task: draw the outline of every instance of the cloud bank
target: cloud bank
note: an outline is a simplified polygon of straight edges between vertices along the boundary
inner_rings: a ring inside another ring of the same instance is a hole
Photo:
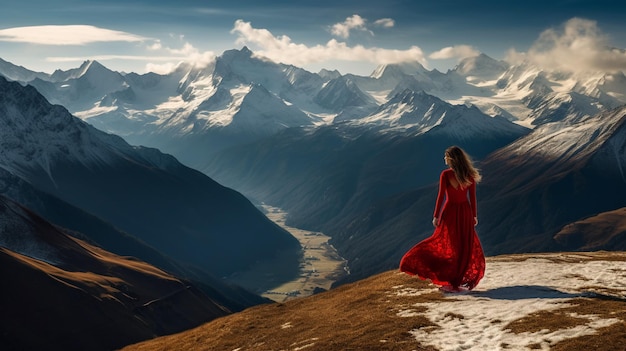
[[[404,50],[398,50],[378,48],[367,48],[361,45],[349,46],[345,43],[332,39],[323,45],[308,46],[304,44],[294,43],[287,35],[274,36],[269,30],[253,28],[251,24],[242,20],[237,20],[231,33],[238,36],[236,43],[240,45],[254,45],[260,49],[253,51],[257,54],[278,62],[300,66],[327,61],[336,60],[358,62],[369,62],[377,64],[391,64],[412,61],[417,61],[426,66],[425,55],[419,47],[413,46]],[[348,31],[355,28],[359,28],[359,16],[355,15],[351,17],[350,25],[336,30],[341,34],[344,29]],[[384,20],[383,24],[389,22]]]
[[[44,45],[82,45],[99,42],[140,42],[152,39],[125,32],[101,28],[89,25],[46,25],[44,26],[37,26],[17,27],[0,30],[0,41],[26,43]]]
[[[511,49],[506,56],[507,61],[516,64],[526,61],[539,66],[544,69],[554,71],[578,72],[615,71],[626,71],[626,50],[616,48],[609,46],[609,38],[599,28],[595,21],[578,18],[571,18],[561,28],[545,30],[533,44],[528,51],[524,53]]]
[[[350,32],[354,30],[366,32],[374,36],[374,32],[367,28],[367,20],[363,18],[357,14],[354,15],[345,19],[345,21],[341,23],[337,23],[331,26],[330,31],[332,35],[345,39],[350,38]],[[373,22],[374,26],[386,28],[390,28],[395,26],[395,21],[390,18],[381,18]]]
[[[465,58],[477,56],[480,54],[480,51],[471,46],[467,45],[458,45],[456,46],[446,47],[439,50],[430,54],[428,58],[441,60],[446,59],[456,59],[461,60]]]

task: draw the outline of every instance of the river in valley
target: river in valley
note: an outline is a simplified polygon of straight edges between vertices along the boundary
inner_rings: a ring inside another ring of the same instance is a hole
[[[331,285],[340,278],[348,273],[347,261],[340,257],[335,248],[328,242],[330,238],[322,233],[309,231],[287,226],[285,222],[286,213],[279,208],[263,205],[262,207],[267,217],[292,234],[301,243],[303,254],[296,279],[294,279],[262,292],[262,296],[278,302],[283,302],[294,298],[308,296],[318,291],[330,289]]]

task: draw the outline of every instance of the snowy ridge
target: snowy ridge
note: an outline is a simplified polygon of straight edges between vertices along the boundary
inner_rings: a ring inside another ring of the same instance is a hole
[[[546,72],[526,63],[514,66],[493,59],[483,54],[465,59],[447,73],[426,70],[419,62],[393,65],[381,65],[368,77],[349,75],[342,76],[337,72],[324,71],[314,74],[294,66],[278,64],[256,56],[252,51],[245,47],[240,50],[229,50],[203,68],[183,63],[167,77],[150,74],[153,81],[166,80],[179,82],[175,88],[168,82],[169,89],[150,90],[151,94],[140,94],[146,87],[136,75],[131,74],[123,76],[105,68],[97,62],[88,61],[75,70],[58,71],[48,78],[48,85],[41,81],[34,85],[53,103],[61,103],[73,113],[83,118],[96,119],[100,116],[104,119],[113,112],[102,107],[112,105],[112,94],[126,91],[136,97],[114,112],[125,118],[166,127],[167,123],[180,124],[179,118],[190,118],[197,109],[221,87],[227,90],[243,85],[258,84],[310,116],[325,117],[329,111],[312,100],[330,80],[342,77],[354,83],[361,92],[382,105],[407,88],[437,96],[453,104],[473,104],[492,116],[496,113],[529,126],[539,117],[551,122],[565,116],[559,112],[569,93],[578,93],[586,98],[572,109],[593,104],[596,111],[626,103],[626,77],[621,73],[597,73],[578,76],[557,72]],[[113,122],[92,123],[105,127]],[[118,132],[123,135],[132,134],[132,130]],[[349,83],[341,89],[354,90]],[[135,116],[150,115],[156,120]],[[222,122],[215,122],[215,126],[223,126]],[[136,128],[130,122],[128,128]],[[334,110],[335,116],[342,113]],[[342,93],[334,90],[333,95]],[[179,117],[170,119],[175,114]]]
[[[39,169],[48,174],[50,180],[54,182],[51,166],[58,161],[71,161],[90,167],[100,164],[110,162],[112,155],[125,153],[133,149],[117,136],[105,134],[73,116],[61,106],[51,105],[31,86],[23,87],[17,83],[0,79],[0,123],[7,127],[0,129],[0,167],[19,175],[29,171]]]
[[[437,132],[455,136],[461,140],[469,138],[473,135],[480,133],[488,135],[492,133],[523,133],[525,128],[514,124],[503,118],[499,117],[494,118],[487,115],[474,106],[452,105],[434,96],[421,92],[414,92],[408,89],[397,95],[375,113],[356,122],[361,125],[376,126],[382,130],[402,130],[411,131],[419,134],[424,133],[439,127]]]
[[[561,163],[567,163],[574,160],[584,160],[592,155],[613,135],[615,130],[626,122],[626,106],[622,108],[579,120],[575,119],[549,123],[539,126],[530,134],[506,147],[506,152],[511,155],[528,157],[537,156],[549,160],[557,160]]]
[[[33,80],[38,78],[41,79],[48,79],[49,75],[45,73],[39,72],[34,72],[27,69],[21,66],[18,66],[8,62],[0,58],[0,75],[4,75],[8,80],[25,82]]]
[[[321,125],[348,121],[371,122],[374,128],[385,125],[398,129],[417,128],[412,113],[418,113],[408,105],[392,107],[395,97],[407,90],[426,93],[442,100],[453,106],[474,106],[490,117],[500,117],[529,128],[552,122],[575,118],[584,119],[603,111],[626,103],[626,77],[621,73],[598,72],[575,75],[570,73],[544,71],[526,62],[513,66],[482,54],[464,59],[453,69],[445,73],[427,70],[418,62],[399,64],[381,65],[370,76],[342,75],[338,72],[322,71],[318,74],[290,65],[279,64],[258,56],[246,47],[239,50],[229,50],[204,66],[181,63],[170,75],[114,73],[96,62],[88,61],[75,70],[55,72],[52,76],[21,83],[32,83],[50,102],[61,104],[75,115],[104,131],[123,136],[128,142],[156,147],[183,159],[197,147],[215,151],[228,146],[232,136],[236,134],[238,142],[247,142],[292,126]],[[429,115],[430,122],[422,121],[424,127],[433,127],[443,114],[441,105],[434,106]],[[205,145],[186,145],[185,136],[198,137],[210,134],[213,141]],[[8,68],[0,68],[0,74],[7,75]],[[173,138],[178,146],[172,148]],[[446,115],[455,114],[447,110]]]

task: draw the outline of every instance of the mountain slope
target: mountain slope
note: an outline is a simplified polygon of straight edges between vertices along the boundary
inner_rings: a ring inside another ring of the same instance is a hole
[[[443,293],[431,285],[402,273],[390,271],[316,295],[283,303],[255,307],[237,314],[225,317],[185,332],[124,347],[124,351],[142,351],[184,349],[229,350],[378,350],[464,350],[479,351],[500,349],[527,350],[537,349],[622,351],[626,338],[626,314],[623,309],[625,288],[619,283],[626,259],[623,253],[599,253],[519,255],[487,258],[487,274],[474,291],[460,294]]]
[[[360,120],[314,128],[292,129],[252,144],[231,148],[212,158],[203,171],[224,184],[238,189],[250,197],[282,207],[289,212],[288,220],[299,227],[325,231],[332,236],[341,227],[335,224],[363,210],[382,198],[426,184],[437,177],[442,167],[441,155],[449,145],[460,143],[476,157],[481,158],[527,133],[527,129],[500,118],[493,118],[483,114],[477,109],[464,106],[454,106],[425,93],[416,93],[407,90],[380,108],[378,112]]]
[[[63,228],[73,228],[61,230],[90,244],[98,246],[122,256],[134,256],[177,277],[191,281],[213,300],[231,311],[238,311],[254,305],[266,302],[261,297],[213,276],[207,272],[181,263],[166,255],[133,236],[120,230],[111,224],[99,218],[65,202],[58,198],[35,188],[31,184],[0,168],[0,193],[41,216],[46,220]]]
[[[295,125],[325,125],[363,118],[407,89],[416,92],[423,91],[454,105],[473,105],[491,116],[499,116],[530,127],[574,117],[582,119],[626,103],[626,77],[623,73],[601,72],[582,74],[545,71],[527,62],[511,65],[482,54],[462,60],[455,68],[444,73],[435,70],[429,71],[417,62],[380,66],[369,76],[310,73],[298,67],[280,64],[260,57],[245,47],[240,50],[228,50],[203,67],[183,63],[168,75],[145,74],[120,74],[106,69],[96,62],[86,62],[76,69],[56,72],[51,76],[29,81],[22,80],[23,85],[31,81],[50,101],[61,103],[73,113],[102,130],[120,135],[132,144],[156,147],[175,156],[184,163],[195,168],[204,168],[209,157],[225,148],[248,143]],[[246,104],[245,97],[248,93],[257,95],[249,100],[255,104]],[[242,118],[246,123],[230,123]],[[4,75],[10,75],[13,68],[8,68]],[[268,94],[256,94],[264,89]]]
[[[201,173],[183,166],[171,156],[163,154],[156,150],[130,146],[118,137],[101,132],[72,116],[63,107],[50,105],[34,88],[0,80],[0,118],[5,127],[1,131],[0,166],[32,184],[36,187],[104,219],[119,228],[139,238],[158,250],[176,259],[221,277],[245,269],[258,260],[267,260],[284,251],[299,252],[299,243],[285,231],[269,220],[239,193],[218,184]]]
[[[123,76],[117,72],[113,72],[96,61],[86,61],[77,69],[66,72],[57,71],[51,76],[50,80],[38,79],[27,82],[39,90],[51,103],[66,106],[71,106],[74,110],[79,111],[93,108],[94,102],[98,101],[111,92],[120,91],[128,87]]]
[[[20,81],[24,82],[33,80],[37,78],[41,78],[44,79],[48,77],[48,75],[44,73],[40,72],[34,72],[29,70],[24,67],[15,65],[0,58],[0,75],[4,76],[8,79],[14,81]]]
[[[616,234],[610,246],[601,244],[605,239],[593,235],[585,236],[590,241],[566,240],[554,240],[555,234],[568,224],[597,214],[626,206],[626,182],[623,177],[626,127],[626,109],[621,108],[580,121],[547,124],[483,157],[473,149],[461,144],[474,158],[483,175],[483,180],[477,187],[479,224],[477,230],[485,252],[490,255],[497,254],[565,250],[618,249],[623,246],[624,237]],[[396,253],[406,251],[414,244],[432,234],[432,227],[430,219],[437,193],[436,173],[432,172],[422,186],[404,190],[380,199],[359,211],[343,213],[326,233],[332,237],[331,242],[348,261],[352,274],[343,281],[354,281],[391,268],[396,264]],[[440,138],[428,142],[429,147]]]
[[[117,256],[85,242],[62,233],[59,229],[28,210],[0,195],[0,268],[3,287],[0,291],[0,308],[2,312],[0,342],[7,350],[38,349],[59,350],[76,349],[109,350],[152,337],[182,331],[199,324],[230,313],[187,282],[176,278],[157,268],[134,258]]]
[[[606,249],[626,251],[626,211],[626,207],[615,210],[601,213],[569,224],[563,227],[554,237],[555,240],[566,248],[571,247],[579,248],[583,250],[599,250]]]
[[[581,120],[565,121],[543,125],[524,137],[491,155],[482,165],[485,180],[481,187],[481,211],[488,215],[482,223],[483,237],[494,244],[490,253],[515,252],[522,250],[537,250],[555,244],[549,239],[563,226],[583,218],[624,207],[626,196],[625,160],[626,156],[626,106]],[[519,237],[518,231],[526,233],[525,237]]]

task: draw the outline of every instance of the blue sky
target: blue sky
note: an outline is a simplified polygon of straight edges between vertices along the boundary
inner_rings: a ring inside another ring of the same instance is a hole
[[[259,1],[127,0],[93,1],[63,0],[23,0],[4,5],[0,14],[0,58],[36,71],[49,72],[77,67],[86,59],[96,59],[113,70],[143,73],[147,71],[165,72],[181,61],[207,62],[227,49],[238,49],[245,45],[255,52],[277,61],[295,65],[315,72],[322,68],[337,69],[342,73],[370,74],[378,64],[416,60],[430,69],[436,68],[442,71],[453,68],[459,59],[481,52],[498,59],[516,60],[527,58],[550,67],[573,69],[605,68],[626,70],[626,12],[618,1],[598,0],[594,1],[580,0],[510,2],[489,0],[477,2],[454,0],[422,1],[417,0],[285,1]]]

